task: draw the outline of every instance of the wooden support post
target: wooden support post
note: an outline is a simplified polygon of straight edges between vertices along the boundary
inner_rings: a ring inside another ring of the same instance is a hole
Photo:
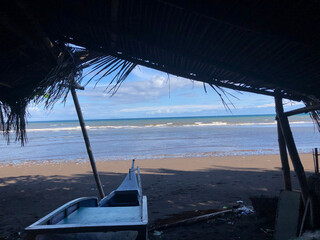
[[[291,179],[290,174],[290,167],[289,165],[287,151],[285,142],[281,129],[280,124],[278,118],[277,120],[277,124],[278,140],[280,155],[281,162],[282,164],[282,168],[284,180],[285,190],[291,191],[292,189]]]
[[[74,86],[71,87],[71,92],[74,102],[78,117],[82,132],[86,147],[89,158],[94,176],[96,183],[101,199],[105,196],[102,186],[96,166],[95,162],[90,143],[88,135],[86,129],[82,113],[81,109],[76,92]]]
[[[275,95],[275,101],[277,117],[287,148],[296,174],[298,179],[301,190],[303,202],[306,204],[308,197],[308,190],[307,179],[305,174],[304,169],[299,156],[294,140],[290,127],[288,119],[284,114],[282,100],[282,98]]]
[[[315,148],[313,151],[314,166],[315,168],[315,174],[319,174],[319,161],[318,156],[319,158],[318,149],[319,148]]]
[[[319,164],[318,155],[319,157],[318,153],[318,149],[316,148],[315,148],[315,173],[318,174],[319,172]]]

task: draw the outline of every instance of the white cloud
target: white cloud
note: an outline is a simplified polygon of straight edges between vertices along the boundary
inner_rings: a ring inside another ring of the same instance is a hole
[[[70,99],[72,101],[67,101],[67,103],[66,104],[62,104],[59,102],[54,105],[53,109],[50,108],[48,109],[44,107],[44,104],[35,105],[33,104],[29,105],[27,110],[29,114],[29,119],[33,121],[38,121],[57,120],[61,120],[76,119],[76,113],[72,100]]]
[[[149,79],[153,77],[157,71],[153,71],[153,73],[149,73],[151,72],[149,71],[145,68],[140,66],[136,66],[138,67],[135,67],[131,73],[132,74],[136,77],[138,77],[140,79]]]
[[[295,107],[295,108],[299,107],[303,107],[304,105],[304,104],[300,102],[288,101],[287,100],[283,102],[284,107],[289,107],[287,108]],[[271,102],[263,104],[259,105],[256,105],[255,108],[267,108],[271,107],[275,108],[275,104],[274,102]]]
[[[30,113],[33,113],[41,111],[37,106],[31,106],[28,108],[28,112]]]
[[[269,103],[268,103],[260,105],[254,106],[257,108],[262,108],[275,107],[275,103],[273,102]]]
[[[118,111],[123,112],[145,112],[148,114],[155,114],[174,113],[195,112],[199,112],[209,110],[217,110],[224,109],[223,104],[218,104],[220,105],[179,105],[165,106],[145,107],[131,108],[121,109]]]
[[[304,107],[305,106],[302,102],[298,102],[287,100],[283,102],[284,106],[291,106],[300,107]]]
[[[148,101],[157,99],[164,96],[170,96],[175,92],[179,90],[192,90],[193,88],[202,87],[202,84],[198,82],[193,82],[187,79],[173,76],[168,77],[163,74],[151,76],[151,79],[147,79],[127,82],[125,81],[113,97],[111,98],[111,93],[106,92],[106,85],[93,88],[87,87],[86,91],[78,92],[79,96],[85,96],[89,97],[109,99],[109,101],[120,103],[136,103]]]

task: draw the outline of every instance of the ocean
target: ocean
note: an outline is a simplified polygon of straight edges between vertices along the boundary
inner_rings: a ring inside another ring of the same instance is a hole
[[[94,156],[97,161],[111,160],[140,159],[177,157],[204,157],[244,155],[278,154],[277,129],[274,115],[256,115],[254,116],[225,116],[203,117],[186,117],[135,119],[87,120],[86,123]],[[19,143],[11,142],[8,146],[5,140],[1,136],[0,143],[2,151],[0,158],[0,164],[18,164],[30,162],[40,163],[45,162],[62,162],[69,161],[82,162],[88,159],[84,142],[78,121],[50,121],[46,122],[30,122],[27,129],[28,143],[22,148]],[[299,153],[310,153],[314,147],[319,147],[320,134],[308,114],[290,117],[290,122]]]

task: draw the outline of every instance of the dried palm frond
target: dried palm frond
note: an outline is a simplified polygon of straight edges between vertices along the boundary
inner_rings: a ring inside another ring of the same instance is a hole
[[[312,110],[314,111],[310,111],[309,114],[314,123],[317,127],[317,128],[320,133],[320,110]],[[306,107],[312,106],[317,103],[311,102],[305,102]]]
[[[232,111],[229,106],[229,104],[233,106],[234,110],[235,109],[235,105],[232,102],[228,96],[228,94],[233,97],[236,98],[235,96],[225,91],[225,90],[218,86],[214,86],[213,84],[209,84],[210,87],[217,93],[225,108],[225,109],[231,113],[232,113]],[[225,96],[228,102],[226,102],[223,96],[223,95]]]
[[[85,84],[86,85],[95,78],[97,83],[109,75],[114,75],[106,88],[114,95],[121,85],[122,83],[136,66],[136,64],[111,56],[99,56],[84,62],[74,56],[75,51],[79,51],[79,49],[66,47],[59,56],[57,65],[47,76],[41,83],[39,87],[39,92],[35,92],[35,99],[36,103],[44,102],[46,107],[52,107],[56,101],[62,98],[63,103],[65,101],[71,86],[74,81],[80,83],[87,75],[94,74]],[[89,72],[83,76],[83,68],[92,68]],[[84,49],[83,53],[87,53]]]
[[[74,49],[66,46],[60,53],[57,59],[57,64],[49,73],[40,83],[38,87],[35,91],[33,100],[37,103],[44,102],[46,108],[54,107],[53,106],[58,100],[62,98],[62,101],[65,101],[71,85],[70,85],[73,81],[80,82],[82,77],[82,68],[80,63],[79,65],[79,60],[74,58],[73,53]]]
[[[24,101],[17,101],[15,105],[9,105],[4,103],[0,103],[0,121],[1,125],[0,129],[2,130],[4,136],[7,140],[8,144],[10,141],[10,134],[11,130],[15,130],[15,141],[20,141],[22,146],[27,141],[26,134],[26,117],[27,113],[26,110],[26,106],[28,102]]]
[[[89,73],[94,75],[84,84],[88,84],[93,79],[97,79],[98,82],[108,76],[112,75],[113,77],[109,83],[107,89],[114,95],[120,87],[122,83],[136,66],[136,64],[111,56],[107,56],[95,52],[90,54],[86,49],[81,49],[67,45],[62,45],[59,49],[59,53],[56,60],[56,64],[42,81],[34,88],[33,92],[29,96],[10,102],[5,102],[0,100],[0,129],[9,143],[10,137],[10,131],[14,130],[16,133],[16,141],[21,141],[22,146],[27,139],[26,136],[26,124],[27,106],[32,101],[37,104],[44,103],[45,108],[52,108],[55,103],[61,98],[63,103],[66,100],[68,93],[74,82],[81,83],[84,77],[82,69],[92,67]]]
[[[93,76],[88,80],[86,84],[87,84],[94,79],[96,80],[96,84],[106,77],[110,75],[114,75],[107,87],[106,90],[114,95],[120,87],[123,82],[137,65],[137,64],[111,56],[102,56],[104,57],[99,57],[91,60],[81,66],[84,68],[88,68],[91,67],[92,69],[83,77],[93,74]]]

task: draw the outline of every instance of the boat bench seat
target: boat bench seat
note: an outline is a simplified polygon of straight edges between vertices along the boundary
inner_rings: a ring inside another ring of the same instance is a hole
[[[104,224],[109,225],[107,224],[112,224],[124,222],[141,223],[141,217],[140,208],[136,206],[137,207],[127,207],[124,212],[122,208],[108,208],[86,207],[77,209],[74,213],[65,218],[61,220],[58,224],[81,224],[85,225]]]
[[[52,215],[52,217],[48,219],[45,223],[48,225],[52,225],[56,224],[66,217],[68,216],[80,208],[85,207],[97,207],[98,205],[97,198],[83,198],[83,200],[81,201],[76,201],[73,203],[65,205],[65,207],[59,211]]]

